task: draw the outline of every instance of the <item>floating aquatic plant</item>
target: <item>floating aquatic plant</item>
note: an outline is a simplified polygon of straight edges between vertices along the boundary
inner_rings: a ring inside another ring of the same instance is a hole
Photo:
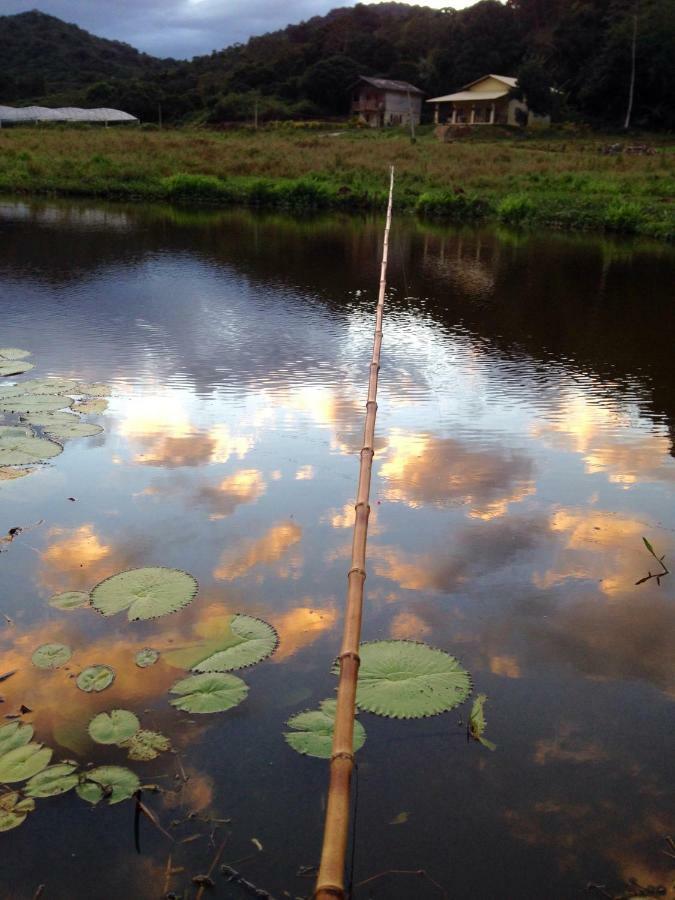
[[[496,744],[490,741],[483,736],[486,728],[486,722],[484,714],[484,705],[487,700],[487,695],[480,693],[474,700],[471,711],[468,726],[470,736],[488,749],[492,751],[496,750]]]
[[[0,795],[0,832],[8,831],[22,824],[26,819],[28,812],[32,812],[35,808],[35,803],[33,799],[29,798],[22,798],[18,792],[10,792]]]
[[[171,665],[197,672],[223,672],[251,666],[270,656],[275,650],[278,644],[278,635],[273,627],[261,619],[241,614],[234,614],[223,621],[217,636],[209,637],[190,645],[165,653],[164,659]]]
[[[140,781],[137,775],[127,768],[118,766],[101,766],[87,772],[75,789],[82,799],[95,804],[106,796],[110,805],[115,804],[131,797],[140,788]]]
[[[71,649],[66,645],[58,643],[48,643],[37,648],[32,655],[31,660],[34,666],[43,669],[56,669],[68,662],[71,657],[72,653]]]
[[[109,666],[100,664],[87,667],[78,675],[76,681],[77,687],[86,692],[100,692],[110,686],[114,680],[115,676],[114,670]]]
[[[36,394],[40,395],[49,394],[61,394],[66,395],[74,393],[77,383],[74,379],[55,377],[46,377],[44,378],[33,378],[25,380],[18,384],[8,387],[0,388],[0,395],[5,396],[11,392],[18,394]]]
[[[171,746],[169,739],[161,733],[148,730],[138,730],[134,735],[127,740],[120,743],[121,747],[129,748],[129,758],[136,761],[148,761],[156,758],[162,752],[169,750]]]
[[[179,695],[177,699],[170,701],[172,705],[182,710],[193,713],[209,713],[223,711],[233,708],[243,701],[248,693],[248,687],[242,679],[227,673],[209,673],[189,676],[176,682],[170,689],[170,693]]]
[[[443,651],[421,643],[402,640],[393,640],[367,643],[362,644],[360,650],[361,660],[356,698],[356,704],[360,709],[388,717],[405,719],[426,717],[444,712],[457,706],[467,698],[471,689],[471,678],[455,658]]]
[[[93,397],[106,397],[110,396],[112,392],[110,387],[103,383],[91,383],[77,382],[74,393],[81,395]]]
[[[88,733],[94,741],[101,744],[112,745],[118,744],[131,738],[140,728],[140,721],[133,712],[122,709],[113,709],[109,713],[105,712],[100,713],[91,720],[88,727]]]
[[[0,426],[0,465],[24,465],[39,462],[59,455],[63,449],[61,445],[45,438],[37,438],[29,429],[13,426]]]
[[[0,358],[0,376],[5,377],[22,374],[33,369],[34,368],[34,364],[19,360],[15,361],[12,361],[5,358]]]
[[[96,414],[104,412],[108,407],[108,400],[101,398],[94,398],[77,402],[73,408],[77,413],[88,414]]]
[[[144,648],[136,653],[135,660],[136,665],[141,668],[145,668],[154,665],[159,658],[159,652],[151,648]]]
[[[74,438],[95,436],[105,431],[101,426],[91,423],[83,422],[78,420],[73,416],[69,416],[70,422],[64,419],[44,425],[44,429],[46,433],[61,440],[65,440]]]
[[[72,398],[57,394],[32,394],[23,392],[8,394],[0,393],[0,411],[24,414],[35,414],[59,411],[70,407],[74,402]]]
[[[129,621],[150,619],[175,612],[189,604],[197,593],[198,585],[193,576],[181,570],[163,567],[147,567],[134,569],[109,577],[94,587],[91,593],[92,605],[105,616],[111,616],[127,609]]]
[[[299,753],[320,758],[327,759],[331,758],[336,706],[336,702],[333,698],[320,702],[318,710],[308,710],[291,717],[286,723],[293,731],[284,733],[284,737],[288,744]],[[353,746],[355,752],[364,745],[366,738],[365,730],[359,721],[354,721]]]
[[[23,349],[8,347],[0,347],[0,359],[15,361],[24,359],[31,355],[31,352]]]
[[[47,767],[51,759],[53,751],[39,743],[32,742],[14,748],[0,756],[0,783],[10,783],[27,780]]]
[[[73,762],[63,762],[46,768],[31,778],[23,789],[26,796],[34,798],[45,798],[59,795],[65,793],[77,785],[79,778],[76,773],[77,764]]]
[[[21,746],[28,744],[32,739],[34,732],[33,726],[28,723],[24,723],[19,721],[15,721],[8,724],[0,726],[0,757],[9,751]]]
[[[62,610],[71,610],[89,606],[89,596],[86,592],[73,591],[69,591],[54,595],[48,599],[48,603],[51,607]]]
[[[0,467],[0,481],[8,481],[20,478],[30,474],[36,470],[33,468],[25,468],[17,469],[6,467]]]

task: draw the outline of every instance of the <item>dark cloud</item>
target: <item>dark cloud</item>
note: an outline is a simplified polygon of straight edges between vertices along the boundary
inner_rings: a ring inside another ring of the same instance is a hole
[[[126,42],[139,49],[154,55],[187,58],[247,40],[250,36],[264,33],[323,14],[336,7],[354,5],[354,0],[298,0],[291,5],[279,0],[171,0],[40,0],[40,11],[78,25],[99,36]],[[32,8],[25,0],[0,0],[0,14],[15,14]],[[428,5],[439,6],[443,4],[432,0]],[[467,5],[460,2],[455,6]]]

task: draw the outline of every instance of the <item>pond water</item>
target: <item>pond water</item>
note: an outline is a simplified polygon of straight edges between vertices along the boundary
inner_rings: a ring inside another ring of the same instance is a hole
[[[230,834],[221,859],[274,897],[309,897],[314,881],[301,873],[319,860],[328,764],[293,752],[282,736],[287,718],[333,694],[331,664],[339,646],[383,223],[380,218],[305,218],[137,207],[29,203],[0,201],[0,345],[30,349],[35,370],[14,380],[55,375],[110,385],[108,409],[92,417],[105,432],[66,442],[64,453],[24,478],[0,483],[0,531],[26,529],[0,546],[0,673],[18,670],[0,685],[2,716],[22,715],[58,759],[127,766],[162,791],[142,795],[174,842],[141,817],[139,855],[134,848],[134,804],[85,803],[73,792],[40,801],[21,826],[2,834],[3,896],[25,900],[43,885],[46,900],[197,895],[191,877],[206,873],[225,834]],[[368,738],[359,752],[354,897],[557,900],[584,896],[589,881],[607,885],[607,896],[622,894],[628,879],[672,889],[674,870],[663,836],[674,833],[672,703],[675,696],[675,574],[635,583],[658,568],[641,539],[675,562],[675,309],[673,248],[580,238],[444,229],[402,219],[394,223],[380,386],[363,638],[424,640],[457,656],[487,698],[486,715],[494,753],[465,737],[470,703],[439,717],[403,722],[360,713]],[[234,611],[260,617],[276,627],[281,642],[275,655],[242,673],[250,695],[232,711],[192,716],[169,706],[169,688],[183,674],[164,659],[147,669],[135,667],[134,654],[143,647],[170,648],[216,633],[222,618]],[[51,608],[46,600],[59,591],[86,591],[110,575],[141,565],[188,570],[200,582],[197,599],[174,615],[143,622]],[[131,763],[124,749],[92,743],[86,729],[92,715],[113,708],[127,709],[170,738],[175,752]],[[113,666],[117,679],[102,693],[81,693],[72,676],[95,662]],[[66,643],[74,652],[67,666],[47,672],[30,665],[32,651],[46,642]],[[251,897],[216,870],[214,896]],[[430,877],[391,874],[368,880],[388,870],[424,870]]]

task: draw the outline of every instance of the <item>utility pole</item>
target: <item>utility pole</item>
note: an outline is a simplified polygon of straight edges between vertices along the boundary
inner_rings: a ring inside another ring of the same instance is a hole
[[[628,100],[628,104],[624,126],[625,131],[629,129],[633,105],[636,70],[636,48],[637,30],[638,16],[634,13],[633,20],[632,49],[631,52],[631,74]]]
[[[408,106],[409,115],[410,131],[410,138],[412,144],[416,143],[415,128],[410,90],[408,88],[407,92]]]

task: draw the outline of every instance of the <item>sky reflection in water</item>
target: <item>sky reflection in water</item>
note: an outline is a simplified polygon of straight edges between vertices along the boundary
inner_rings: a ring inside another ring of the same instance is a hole
[[[123,753],[91,744],[85,724],[98,711],[124,706],[170,736],[190,777],[182,806],[233,819],[229,860],[249,855],[254,835],[264,846],[244,872],[273,893],[307,894],[311,884],[294,873],[318,858],[326,767],[295,755],[280,738],[285,718],[331,694],[330,663],[339,641],[372,321],[380,221],[330,218],[305,221],[228,213],[2,203],[0,207],[0,299],[5,313],[2,343],[32,349],[39,376],[49,373],[107,382],[115,388],[98,437],[71,442],[54,464],[18,481],[1,484],[3,528],[44,520],[0,556],[3,576],[2,670],[20,670],[2,686],[5,712],[27,704],[38,736],[64,756],[123,763]],[[671,560],[675,543],[673,430],[672,285],[675,265],[673,250],[562,238],[452,232],[400,221],[395,232],[381,382],[364,638],[422,638],[459,656],[487,696],[488,735],[499,745],[494,755],[464,742],[458,713],[403,725],[362,714],[369,739],[360,755],[357,881],[389,868],[424,868],[455,897],[570,898],[589,881],[671,883],[661,838],[675,828],[671,813],[675,622],[670,579],[634,586],[653,563],[642,545],[643,534]],[[143,857],[133,855],[129,804],[93,811],[71,796],[45,801],[22,827],[1,837],[13,860],[17,899],[47,882],[50,898],[90,897],[99,877],[108,892],[154,897],[148,879],[162,883],[167,847],[160,834],[147,834]],[[247,702],[232,712],[193,721],[167,706],[167,690],[180,674],[165,661],[140,672],[132,654],[147,645],[163,649],[215,633],[224,616],[238,610],[273,622],[282,639],[276,656],[243,674],[251,689]],[[198,600],[173,617],[133,625],[86,611],[57,612],[44,603],[56,591],[85,588],[126,567],[160,564],[188,569],[201,582]],[[78,667],[101,661],[116,668],[116,683],[100,695],[82,695],[69,677]],[[70,668],[40,673],[27,663],[35,646],[60,640],[75,649]],[[135,764],[147,779],[170,785],[176,771],[174,759]],[[213,852],[202,839],[183,850],[188,873],[205,870]],[[418,897],[419,885],[390,877],[375,896]],[[178,814],[174,794],[152,800],[164,820]],[[407,823],[390,824],[404,810]]]

